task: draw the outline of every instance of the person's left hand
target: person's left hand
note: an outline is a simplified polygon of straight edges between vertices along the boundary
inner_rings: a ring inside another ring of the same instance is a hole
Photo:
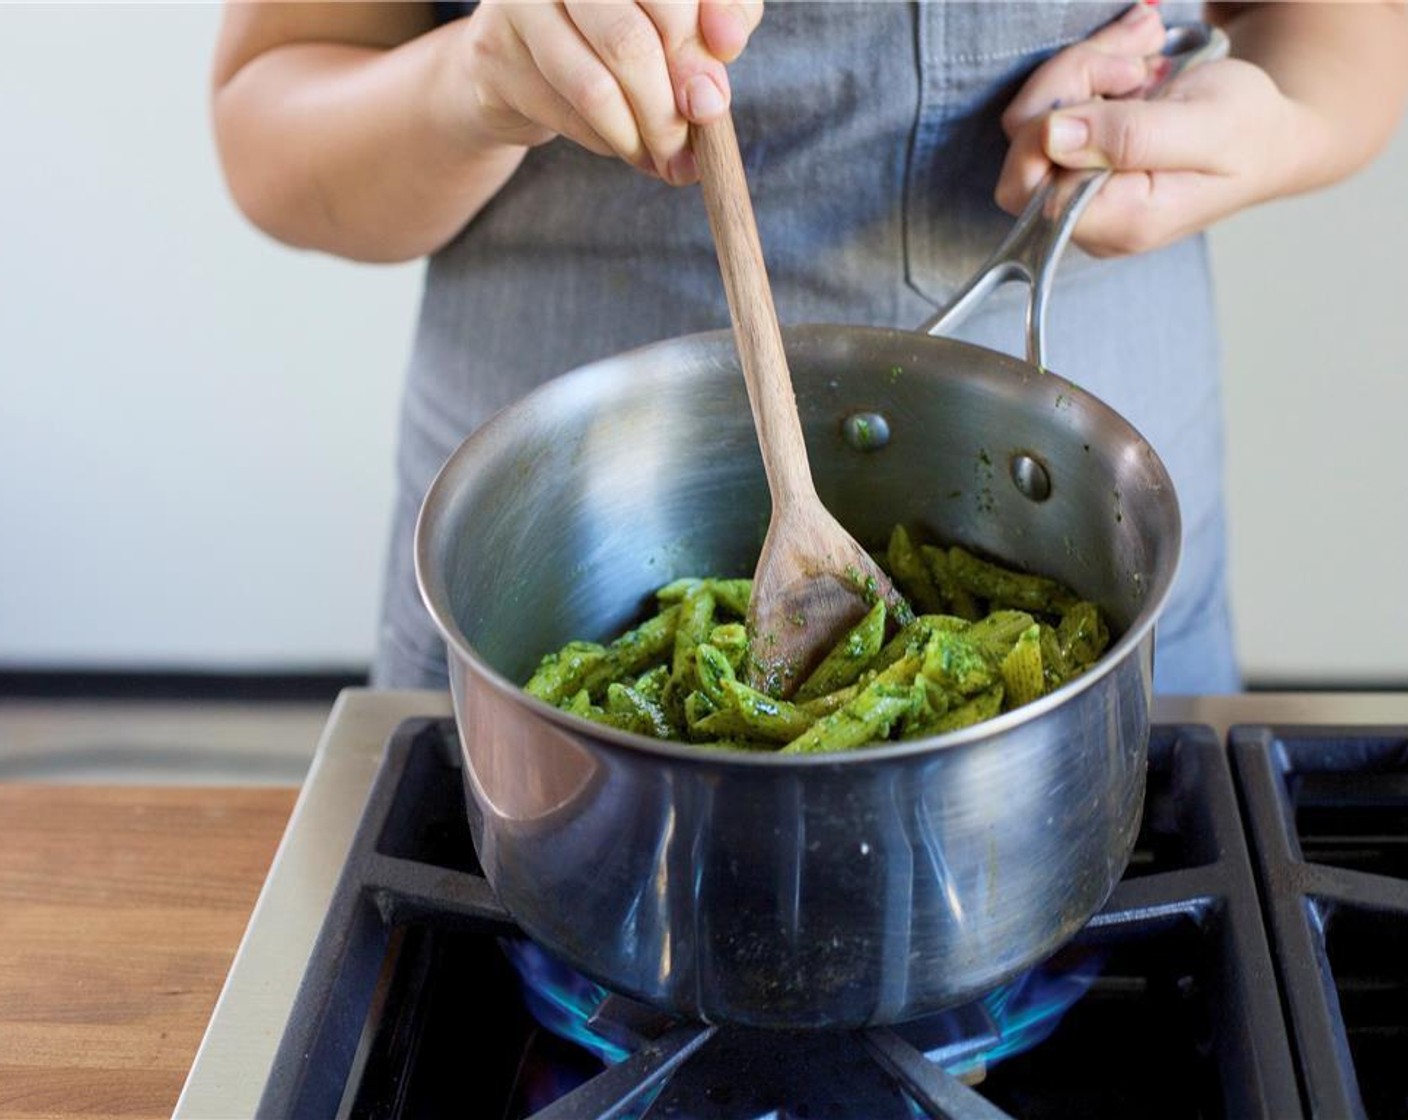
[[[1003,115],[1003,127],[1012,142],[994,194],[1000,207],[1018,214],[1051,166],[1073,168],[1113,168],[1115,172],[1083,213],[1072,238],[1094,256],[1113,256],[1152,250],[1198,231],[1241,208],[1283,193],[1291,180],[1303,110],[1283,94],[1261,68],[1232,58],[1196,65],[1172,81],[1158,100],[1112,100],[1137,89],[1144,79],[1145,59],[1161,48],[1165,31],[1156,8],[1140,4],[1084,41],[1055,55],[1032,74]]]

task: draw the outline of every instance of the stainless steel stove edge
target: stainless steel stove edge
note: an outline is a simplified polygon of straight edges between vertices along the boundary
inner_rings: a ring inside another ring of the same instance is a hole
[[[173,1117],[215,1120],[254,1116],[301,980],[389,736],[404,718],[448,715],[452,712],[448,694],[431,691],[381,691],[350,689],[341,693],[331,712],[309,770],[175,1109]]]
[[[1286,726],[1299,725],[1340,726],[1408,726],[1408,692],[1268,692],[1215,696],[1172,696],[1155,698],[1152,715],[1154,721],[1160,723],[1199,724],[1212,727],[1223,740],[1232,726],[1253,724]]]
[[[342,692],[333,708],[301,792],[173,1115],[182,1120],[216,1120],[254,1116],[302,977],[389,736],[404,718],[451,715],[449,696],[441,692],[350,689]],[[1378,693],[1276,693],[1156,698],[1153,713],[1156,722],[1207,724],[1224,739],[1229,728],[1238,724],[1388,726],[1408,725],[1408,692]]]

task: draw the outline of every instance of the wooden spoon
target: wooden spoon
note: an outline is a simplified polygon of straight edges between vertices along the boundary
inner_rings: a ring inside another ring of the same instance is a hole
[[[691,127],[692,142],[772,501],[771,518],[754,577],[748,620],[751,682],[776,696],[788,696],[817,662],[865,614],[878,596],[907,618],[909,611],[887,576],[825,508],[816,492],[732,119],[728,114],[715,122]]]

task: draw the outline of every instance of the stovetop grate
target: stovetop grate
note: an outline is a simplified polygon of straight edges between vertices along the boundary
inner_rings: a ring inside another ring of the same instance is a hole
[[[1408,738],[1402,728],[1248,727],[1231,730],[1231,751],[1246,809],[1286,1011],[1298,1052],[1305,1101],[1312,1116],[1355,1118],[1408,1117],[1408,905]]]
[[[287,1027],[258,1111],[267,1116],[487,1116],[496,1120],[642,1116],[648,1106],[676,1116],[670,1096],[710,1050],[752,1046],[733,1028],[675,1023],[608,1069],[539,1031],[524,1009],[515,975],[499,950],[499,939],[522,936],[479,872],[466,820],[454,725],[447,720],[411,720],[390,741]],[[967,1086],[924,1057],[908,1026],[870,1029],[833,1041],[895,1077],[911,1114],[940,1118],[1162,1116],[1294,1117],[1303,1115],[1226,754],[1207,728],[1176,726],[1153,729],[1144,825],[1128,875],[1072,947],[1106,954],[1105,972],[1048,1041],[991,1069],[977,1089]],[[562,1095],[547,1105],[524,1097],[529,1066],[543,1066]],[[834,1101],[811,1115],[856,1115]],[[790,1116],[784,1101],[765,1115]],[[715,1111],[724,1116],[738,1101],[726,1100]]]

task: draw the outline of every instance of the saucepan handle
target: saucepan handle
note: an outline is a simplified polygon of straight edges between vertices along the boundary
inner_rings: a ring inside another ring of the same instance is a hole
[[[917,329],[936,336],[956,328],[997,286],[1012,280],[1025,281],[1029,286],[1026,319],[1027,361],[1045,369],[1046,338],[1045,325],[1047,306],[1057,264],[1086,205],[1111,175],[1109,168],[1092,170],[1049,172],[1002,243],[949,303]],[[1230,47],[1224,31],[1206,24],[1193,22],[1170,25],[1165,44],[1143,85],[1125,97],[1149,99],[1160,97],[1169,83],[1189,67],[1226,56]]]

